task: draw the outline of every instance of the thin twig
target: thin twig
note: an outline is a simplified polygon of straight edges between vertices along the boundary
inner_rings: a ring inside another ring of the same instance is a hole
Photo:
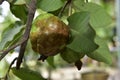
[[[69,4],[69,8],[68,15],[69,17],[72,13],[72,6],[73,5]]]
[[[24,38],[17,43],[6,50],[2,51],[2,53],[0,55],[0,62],[8,53],[8,52],[12,50],[23,43],[24,42],[27,40]]]
[[[72,0],[67,0],[67,1],[63,7],[62,8],[58,15],[58,17],[62,17],[61,16],[68,4],[70,4]]]
[[[37,0],[31,0],[30,4],[29,5],[29,10],[27,11],[29,11],[27,20],[26,24],[26,28],[25,32],[23,36],[23,38],[24,38],[28,39],[22,44],[20,48],[20,52],[17,60],[16,68],[19,69],[22,62],[22,59],[24,55],[25,50],[29,36],[32,24],[32,23],[36,9],[36,6]]]
[[[6,75],[4,80],[8,80],[8,75],[11,68],[14,63],[17,59],[17,58],[18,57],[14,58],[9,67]]]

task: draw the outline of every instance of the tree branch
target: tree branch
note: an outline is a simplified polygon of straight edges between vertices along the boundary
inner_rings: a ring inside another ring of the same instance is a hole
[[[0,55],[0,62],[8,53],[8,52],[12,50],[23,43],[24,41],[25,43],[26,39],[23,39],[21,40],[16,44],[7,49],[8,50],[1,51],[2,53]]]
[[[16,68],[19,69],[22,62],[22,59],[24,55],[25,50],[29,36],[32,24],[32,23],[36,9],[36,6],[37,0],[31,0],[30,4],[29,5],[29,10],[27,11],[29,11],[27,20],[26,24],[26,28],[25,32],[23,36],[23,38],[24,38],[28,39],[23,43],[21,45],[19,55],[17,61]]]

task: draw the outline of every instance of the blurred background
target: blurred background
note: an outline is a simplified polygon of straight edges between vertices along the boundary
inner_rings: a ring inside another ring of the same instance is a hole
[[[55,57],[55,63],[54,61],[55,67],[50,66],[45,60],[45,62],[41,62],[37,61],[38,57],[38,54],[34,53],[31,48],[31,47],[30,43],[27,47],[26,52],[24,57],[24,61],[22,66],[32,69],[32,70],[40,72],[45,78],[48,78],[48,80],[120,80],[120,44],[119,46],[120,38],[120,1],[118,0],[88,0],[88,1],[96,3],[102,6],[108,13],[112,18],[112,22],[109,26],[105,28],[101,28],[101,30],[99,30],[99,35],[100,35],[106,39],[108,44],[109,49],[112,56],[112,65],[108,65],[101,62],[94,61],[94,60],[89,58],[86,56],[82,59],[83,63],[82,69],[79,72],[76,67],[71,64],[71,65],[66,62],[62,59],[61,58],[59,54],[56,56]],[[9,25],[19,19],[12,15],[9,9],[9,4],[6,2],[5,2],[1,5],[0,6],[0,41],[1,39],[1,34],[4,29]],[[18,53],[19,47],[14,50],[16,51],[11,54],[9,54],[1,61],[0,62],[0,78],[4,77],[11,62],[14,58],[18,56]],[[20,80],[20,79],[16,77],[11,73],[10,76],[12,79],[13,80]],[[14,64],[13,66],[15,66]]]

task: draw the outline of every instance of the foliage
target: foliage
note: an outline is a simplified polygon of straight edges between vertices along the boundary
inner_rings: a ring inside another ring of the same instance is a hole
[[[17,42],[21,36],[23,27],[22,27],[20,22],[18,21],[16,21],[16,22],[9,25],[10,26],[5,29],[4,30],[2,33],[2,39],[0,43],[0,50],[1,50],[5,48],[10,47],[12,44]]]
[[[68,18],[69,24],[70,27],[73,32],[74,30],[75,35],[73,36],[74,38],[72,42],[66,47],[68,47],[73,50],[80,53],[90,53],[94,51],[94,50],[98,48],[98,46],[94,41],[95,34],[94,30],[90,27],[89,23],[89,19],[90,17],[88,12],[79,12],[75,13]]]
[[[72,0],[72,2],[68,4],[66,8],[61,14],[61,10],[65,7],[64,6],[67,0],[37,0],[37,10],[38,14],[41,14],[43,12],[47,13],[51,13],[56,14],[57,11],[58,15],[62,14],[62,17],[68,17],[63,20],[67,20],[68,24],[68,25],[70,28],[70,39],[68,44],[65,49],[61,52],[60,53],[61,58],[67,62],[70,63],[74,63],[82,58],[86,55],[91,58],[98,61],[108,63],[106,64],[111,64],[111,56],[109,50],[107,46],[107,41],[102,38],[97,31],[101,28],[105,28],[110,25],[110,24],[112,20],[111,18],[105,10],[99,5],[98,4],[89,2],[90,3],[86,3],[85,0]],[[28,12],[28,7],[25,5],[28,5],[30,1],[31,0],[8,0],[8,2],[10,5],[10,10],[14,16],[20,19],[20,20],[10,24],[7,28],[5,28],[2,34],[2,38],[0,42],[0,51],[4,50],[18,42],[23,34],[24,28],[25,30],[24,26],[26,23]],[[12,70],[15,75],[23,80],[29,79],[30,80],[34,77],[35,80],[45,80],[42,76],[35,73],[34,72],[31,74],[32,71],[22,68],[19,70],[14,69],[16,68],[12,68]],[[54,56],[50,57],[48,57],[47,61],[51,66],[55,67],[54,62]]]
[[[43,78],[38,72],[34,71],[24,68],[22,68],[18,70],[15,69],[17,68],[12,68],[12,70],[13,74],[14,74],[22,80],[26,80],[27,79],[32,80],[36,79],[34,80],[47,80]]]

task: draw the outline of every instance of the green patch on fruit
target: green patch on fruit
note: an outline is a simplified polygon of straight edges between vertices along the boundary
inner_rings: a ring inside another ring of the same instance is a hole
[[[37,17],[35,20],[36,22],[38,20],[42,20],[48,18],[55,15],[47,13],[45,13],[43,14],[41,14],[38,16]]]
[[[45,14],[39,14],[41,15],[37,16],[33,23],[32,27],[31,32],[35,32],[39,31],[39,28],[37,28],[35,23],[37,23],[37,21],[43,20],[52,16],[54,15],[47,13],[43,13]]]

